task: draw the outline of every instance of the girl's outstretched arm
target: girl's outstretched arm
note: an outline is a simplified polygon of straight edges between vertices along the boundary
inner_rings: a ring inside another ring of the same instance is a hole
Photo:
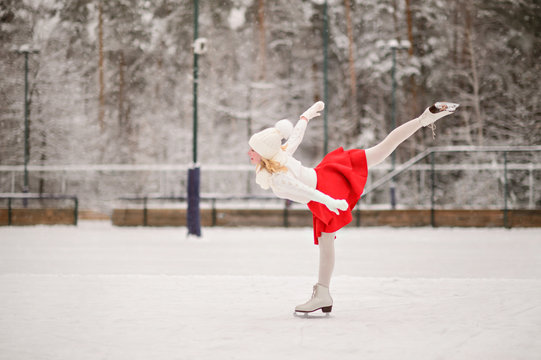
[[[348,209],[349,206],[346,200],[340,199],[335,199],[314,188],[312,188],[299,181],[293,177],[289,176],[285,173],[277,173],[273,175],[273,192],[279,197],[303,203],[307,203],[310,201],[316,201],[326,206],[331,211],[338,215],[340,210],[344,211]]]
[[[324,110],[324,102],[320,101],[314,104],[301,115],[299,120],[295,126],[288,140],[285,145],[285,150],[290,156],[294,153],[302,141],[309,120],[320,115],[320,111]]]
[[[304,136],[305,130],[306,130],[308,121],[301,118],[297,123],[294,128],[288,140],[284,146],[285,152],[291,156],[295,152],[302,141]]]

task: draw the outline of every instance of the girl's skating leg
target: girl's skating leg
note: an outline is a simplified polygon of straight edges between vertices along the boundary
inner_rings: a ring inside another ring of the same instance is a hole
[[[318,240],[319,240],[320,261],[319,266],[319,274],[318,283],[314,285],[311,299],[306,302],[306,303],[296,306],[295,310],[296,312],[307,313],[321,309],[324,313],[328,313],[332,311],[333,301],[329,291],[329,285],[330,283],[335,261],[335,256],[334,245],[335,233],[322,233]]]
[[[335,263],[335,249],[334,247],[335,233],[322,233],[319,239],[319,272],[318,283],[327,287],[329,287]]]

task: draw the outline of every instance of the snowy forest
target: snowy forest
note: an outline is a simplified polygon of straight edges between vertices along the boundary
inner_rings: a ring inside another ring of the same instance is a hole
[[[520,146],[541,144],[541,4],[535,0],[426,0],[199,0],[198,36],[207,39],[207,52],[198,57],[198,162],[202,165],[202,193],[260,193],[247,166],[248,137],[253,133],[285,117],[293,121],[314,102],[325,98],[324,82],[327,78],[328,148],[366,148],[382,140],[391,129],[393,73],[396,81],[396,125],[415,117],[439,99],[462,104],[456,114],[438,122],[435,139],[427,127],[399,147],[395,160],[401,164],[429,147],[453,145],[482,146]],[[30,171],[29,192],[77,194],[88,200],[87,206],[96,206],[94,200],[132,194],[185,194],[186,171],[91,171],[89,165],[189,165],[192,160],[193,120],[194,0],[1,0],[0,5],[0,192],[22,192],[23,172],[12,169],[25,163],[25,66],[24,45],[36,51],[28,52],[28,86],[29,166],[59,166],[57,171]],[[503,172],[452,170],[438,174],[438,202],[452,201],[467,206],[500,206]],[[528,171],[519,167],[510,174],[510,193],[515,207],[541,206],[541,173],[536,167]],[[297,156],[306,166],[314,166],[324,154],[323,118],[312,119]],[[419,172],[401,175],[398,179],[400,205],[413,206],[428,201],[422,194],[429,178]],[[438,164],[502,164],[501,153],[439,154]],[[509,162],[524,165],[541,163],[540,152],[509,153]],[[410,46],[396,50],[396,65],[392,62],[391,39]],[[369,201],[386,203],[386,190]],[[223,171],[205,172],[205,165],[222,166]],[[65,170],[74,165],[82,166],[78,171]],[[382,175],[390,169],[383,167],[375,176]],[[328,37],[324,31],[327,13]],[[325,41],[328,55],[324,58]]]

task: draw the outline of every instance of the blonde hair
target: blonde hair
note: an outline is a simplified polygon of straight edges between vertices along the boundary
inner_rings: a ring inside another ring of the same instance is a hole
[[[268,173],[272,174],[280,172],[287,172],[287,167],[279,162],[261,157],[261,159],[257,167],[256,171],[258,172],[263,169],[265,169]],[[284,152],[287,147],[287,144],[280,147]]]
[[[283,165],[276,161],[261,158],[261,160],[257,167],[257,172],[258,172],[263,169],[265,169],[268,173],[272,174],[280,172],[287,172],[287,167]]]

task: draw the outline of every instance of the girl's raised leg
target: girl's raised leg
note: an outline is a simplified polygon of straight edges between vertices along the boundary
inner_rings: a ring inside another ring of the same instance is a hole
[[[400,144],[412,135],[419,129],[422,127],[418,119],[413,119],[395,129],[381,142],[373,147],[365,150],[368,169],[384,161],[398,146]]]
[[[393,130],[384,140],[375,146],[365,150],[368,169],[380,163],[388,157],[397,147],[400,144],[412,135],[423,126],[427,126],[432,124],[440,118],[453,113],[458,106],[458,104],[446,103],[437,103],[431,107],[426,109],[421,116],[409,121]],[[439,104],[449,104],[442,109],[434,107]],[[448,105],[450,106],[448,111],[447,108]]]

